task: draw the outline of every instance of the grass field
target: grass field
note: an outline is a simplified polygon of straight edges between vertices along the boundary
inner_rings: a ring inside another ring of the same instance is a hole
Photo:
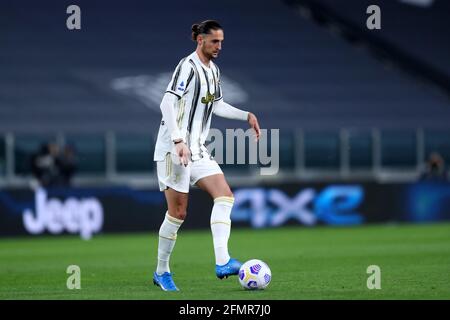
[[[241,289],[236,277],[220,280],[215,277],[212,241],[209,231],[180,231],[171,264],[175,282],[181,291],[174,293],[163,292],[151,283],[151,275],[156,266],[157,233],[142,234],[100,235],[89,241],[70,236],[0,240],[0,299],[285,299],[450,299],[450,224],[427,225],[380,225],[349,228],[320,227],[316,228],[292,227],[266,230],[234,229],[230,240],[231,256],[244,260],[259,258],[267,262],[272,271],[273,279],[266,291],[245,291]],[[70,275],[65,271],[69,265],[78,265],[81,269],[81,290],[68,290],[65,283]],[[369,290],[366,285],[369,276],[366,272],[368,265],[378,265],[381,269],[381,290]]]

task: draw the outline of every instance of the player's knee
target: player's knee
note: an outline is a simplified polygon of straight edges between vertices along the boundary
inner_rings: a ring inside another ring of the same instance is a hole
[[[180,220],[185,220],[187,213],[186,208],[183,206],[178,206],[172,211],[174,211],[172,215],[176,218]]]
[[[219,196],[215,197],[215,201],[219,199],[223,200],[223,198],[228,199],[234,202],[234,195],[229,189],[228,191],[222,192]]]
[[[234,194],[230,191],[232,190],[227,190],[226,193],[225,191],[223,196],[226,197],[233,198],[234,200]]]
[[[181,220],[185,220],[186,218],[187,212],[185,211],[181,211],[177,214],[177,218]]]

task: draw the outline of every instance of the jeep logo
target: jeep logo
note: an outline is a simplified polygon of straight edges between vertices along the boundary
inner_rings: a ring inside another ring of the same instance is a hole
[[[35,204],[36,212],[34,216],[32,209],[25,210],[23,214],[23,220],[25,228],[30,234],[40,234],[47,230],[52,234],[59,234],[65,231],[72,233],[79,233],[83,239],[90,239],[92,234],[100,231],[103,224],[103,209],[101,204],[97,199],[93,198],[84,199],[80,200],[75,198],[69,198],[64,202],[56,198],[47,199],[47,192],[43,189],[37,189],[35,193]]]

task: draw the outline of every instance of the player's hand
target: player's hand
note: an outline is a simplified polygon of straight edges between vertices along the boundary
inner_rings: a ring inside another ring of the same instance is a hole
[[[254,141],[258,141],[260,137],[260,127],[258,121],[256,117],[253,113],[249,112],[248,117],[248,122],[250,126],[250,127],[254,129],[256,134],[256,140]]]
[[[190,151],[186,144],[184,142],[181,142],[176,144],[175,143],[175,147],[176,153],[180,159],[180,163],[186,167],[188,164],[191,156]]]

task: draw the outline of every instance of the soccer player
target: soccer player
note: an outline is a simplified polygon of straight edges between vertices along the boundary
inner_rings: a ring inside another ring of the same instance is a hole
[[[165,291],[178,291],[169,268],[169,260],[177,238],[177,232],[185,219],[190,185],[195,185],[208,193],[214,200],[210,221],[216,262],[215,272],[217,277],[221,279],[237,274],[242,263],[230,256],[228,250],[231,223],[230,216],[234,201],[233,195],[220,167],[209,153],[204,144],[208,135],[212,114],[231,119],[247,121],[256,134],[256,139],[260,138],[260,129],[257,118],[254,114],[236,108],[226,103],[223,98],[220,80],[220,70],[213,61],[220,53],[224,36],[223,28],[217,21],[208,20],[192,26],[192,39],[197,45],[196,51],[182,59],[177,66],[161,102],[162,119],[155,148],[154,159],[157,163],[157,173],[160,190],[164,191],[168,208],[159,232],[157,268],[153,275],[153,283]]]

